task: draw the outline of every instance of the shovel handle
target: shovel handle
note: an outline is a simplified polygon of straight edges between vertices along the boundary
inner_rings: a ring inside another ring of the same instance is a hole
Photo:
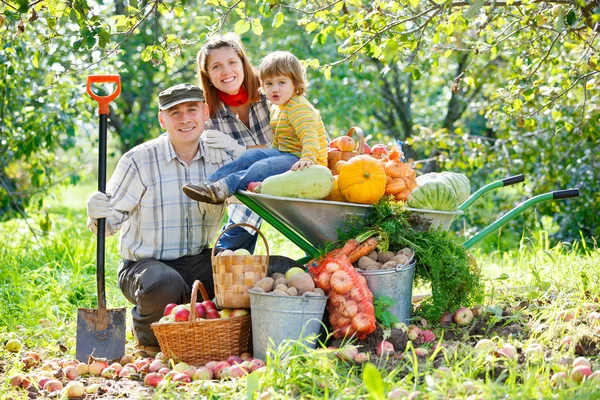
[[[116,74],[101,74],[99,75],[92,75],[88,76],[87,84],[86,88],[87,92],[92,98],[98,102],[98,110],[99,114],[109,114],[109,104],[120,94],[121,90],[121,84],[120,75]],[[113,93],[109,95],[105,96],[100,96],[94,93],[91,87],[93,83],[115,83],[116,87]]]

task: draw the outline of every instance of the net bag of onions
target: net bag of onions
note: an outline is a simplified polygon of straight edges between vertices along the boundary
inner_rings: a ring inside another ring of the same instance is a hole
[[[417,187],[416,176],[416,171],[411,168],[405,163],[401,161],[404,155],[401,149],[396,145],[394,145],[387,159],[381,161],[386,174],[386,183],[385,194],[393,196],[396,201],[406,201],[411,191]]]
[[[315,266],[309,267],[309,271],[314,277],[315,285],[323,290],[329,297],[327,304],[327,309],[329,313],[329,321],[334,331],[333,335],[337,339],[345,337],[357,337],[361,340],[365,340],[366,336],[376,330],[376,322],[373,303],[373,295],[367,285],[366,279],[356,271],[345,255],[338,258],[327,258]]]

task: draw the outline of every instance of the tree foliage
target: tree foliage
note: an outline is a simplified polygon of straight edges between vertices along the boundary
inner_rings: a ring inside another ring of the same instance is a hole
[[[310,69],[311,89],[309,96],[321,111],[330,132],[342,132],[352,125],[362,125],[377,141],[404,140],[409,157],[431,161],[420,167],[463,170],[478,187],[492,179],[523,172],[529,179],[522,196],[562,188],[579,187],[583,192],[580,200],[541,205],[542,212],[554,213],[565,237],[574,237],[581,228],[587,236],[600,234],[599,219],[595,214],[599,171],[595,155],[600,145],[598,93],[600,12],[598,0],[472,1],[255,0],[207,0],[200,4],[189,1],[122,1],[112,2],[3,0],[0,15],[2,74],[12,79],[0,81],[2,109],[0,176],[3,180],[0,207],[14,206],[15,199],[30,199],[31,191],[59,181],[66,163],[53,163],[48,159],[75,145],[81,126],[94,121],[89,100],[82,96],[82,75],[97,72],[120,72],[127,88],[115,103],[110,121],[112,130],[121,138],[121,151],[158,134],[154,96],[165,83],[195,80],[194,55],[208,34],[233,30],[241,35],[255,62],[271,50],[284,47],[298,54]],[[14,171],[29,177],[33,187],[24,186]],[[35,102],[45,98],[44,107]]]

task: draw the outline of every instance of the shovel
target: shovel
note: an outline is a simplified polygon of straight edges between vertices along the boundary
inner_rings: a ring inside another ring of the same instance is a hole
[[[105,282],[105,218],[97,220],[97,269],[96,273],[98,298],[98,309],[79,308],[77,318],[76,359],[86,363],[91,357],[112,360],[120,359],[125,354],[125,344],[126,312],[125,308],[111,309],[106,309]],[[107,122],[110,102],[120,94],[121,84],[119,75],[94,75],[88,76],[87,87],[87,92],[99,105],[98,110],[100,118],[99,133],[98,191],[105,193],[106,187]],[[116,87],[113,93],[107,96],[99,96],[94,93],[91,88],[92,83],[115,83]]]

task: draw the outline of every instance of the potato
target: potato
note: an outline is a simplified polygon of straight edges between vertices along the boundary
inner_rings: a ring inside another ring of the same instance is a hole
[[[276,272],[274,273],[273,273],[271,277],[272,277],[274,281],[275,281],[280,278],[285,278],[285,275],[281,273],[277,272]]]
[[[382,263],[378,262],[374,262],[374,263],[369,265],[367,268],[367,270],[377,270],[381,269]]]
[[[284,284],[278,284],[275,288],[275,290],[279,290],[285,292],[288,290],[288,286]]]
[[[258,286],[256,286],[252,288],[252,291],[256,293],[265,293],[265,290],[262,288]]]
[[[299,296],[306,292],[313,291],[315,288],[315,284],[313,279],[311,275],[305,272],[302,272],[292,276],[289,280],[288,283],[290,287],[294,287],[297,289]]]
[[[274,290],[274,291],[270,293],[274,295],[285,296],[290,296],[284,291],[278,290]]]
[[[317,293],[311,292],[306,292],[301,295],[305,297],[316,296],[320,296],[316,294]]]
[[[378,255],[377,261],[383,263],[385,263],[391,260],[395,255],[395,253],[390,251],[382,251],[384,252],[379,252]]]
[[[382,271],[384,269],[394,269],[398,263],[392,260],[390,260],[382,265],[381,267]]]
[[[378,262],[367,256],[362,256],[358,261],[358,267],[363,270],[366,270],[368,267],[369,265]]]
[[[268,292],[272,291],[274,286],[274,282],[273,278],[269,277],[266,277],[256,282],[254,285],[255,289],[257,287],[262,289],[264,292]]]
[[[405,265],[408,263],[409,259],[403,254],[399,255],[397,255],[393,257],[391,261],[393,261],[397,263],[398,264]]]
[[[288,286],[288,282],[286,278],[284,277],[280,277],[282,278],[275,279],[274,281],[274,285],[275,289],[279,284],[282,284]]]
[[[295,287],[291,287],[287,289],[286,292],[289,296],[296,296],[298,295],[297,290]]]
[[[413,256],[414,255],[414,251],[411,249],[407,247],[406,247],[397,252],[396,255],[404,255],[410,260]]]
[[[320,288],[315,288],[314,291],[315,295],[320,296],[325,296],[325,295],[324,291]]]
[[[377,251],[376,250],[372,250],[374,251],[370,252],[367,256],[372,259],[372,260],[377,261],[378,255]]]

